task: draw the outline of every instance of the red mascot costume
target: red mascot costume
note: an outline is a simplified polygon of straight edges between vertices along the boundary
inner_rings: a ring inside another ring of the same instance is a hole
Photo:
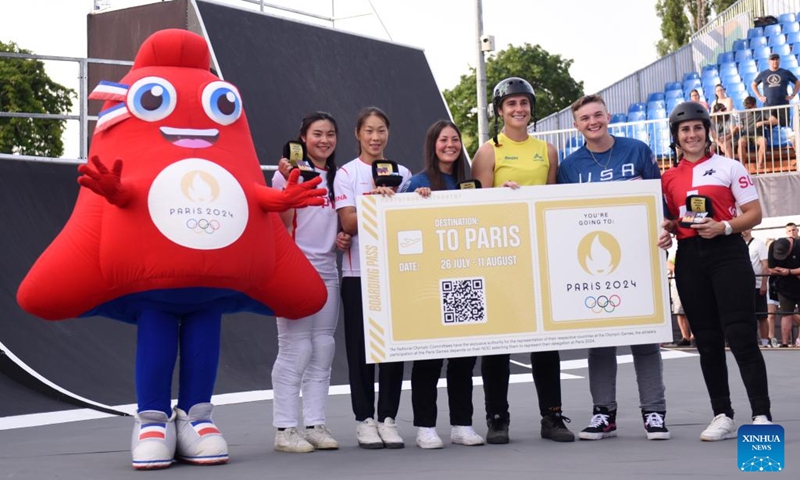
[[[49,320],[99,315],[137,324],[136,389],[138,409],[132,440],[133,467],[137,469],[166,468],[177,458],[195,464],[216,464],[228,461],[228,445],[213,422],[211,401],[219,358],[221,317],[224,313],[247,311],[298,319],[319,311],[326,301],[326,290],[319,276],[292,241],[275,211],[322,204],[325,190],[314,188],[320,180],[297,184],[297,170],[283,192],[266,187],[237,88],[210,73],[210,53],[204,38],[184,30],[163,30],[153,35],[142,44],[131,70],[119,83],[102,82],[89,98],[106,100],[95,130],[88,164],[79,167],[81,190],[69,222],[33,266],[18,290],[18,302],[25,311]],[[171,408],[172,375],[180,349],[178,406]]]

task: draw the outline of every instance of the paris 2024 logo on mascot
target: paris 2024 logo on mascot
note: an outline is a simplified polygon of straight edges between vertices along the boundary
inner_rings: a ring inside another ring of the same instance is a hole
[[[328,296],[322,280],[290,238],[276,212],[323,203],[325,190],[315,188],[319,180],[298,184],[296,170],[283,192],[266,187],[237,88],[209,72],[210,54],[204,38],[184,30],[163,30],[149,37],[140,48],[131,71],[118,83],[102,82],[89,98],[106,100],[95,130],[88,164],[79,167],[81,189],[73,212],[66,226],[33,266],[18,290],[18,303],[29,313],[51,320],[100,315],[137,324],[136,390],[138,412],[131,442],[134,469],[166,468],[177,458],[195,464],[216,464],[228,461],[228,445],[213,422],[211,399],[219,360],[221,317],[224,313],[246,311],[297,319],[320,311]],[[178,406],[171,408],[172,374],[180,350]]]

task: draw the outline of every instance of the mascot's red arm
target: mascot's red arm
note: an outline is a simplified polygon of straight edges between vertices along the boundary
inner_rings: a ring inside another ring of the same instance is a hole
[[[308,182],[298,183],[300,173],[300,169],[294,169],[290,174],[286,187],[283,191],[281,191],[263,186],[257,189],[256,194],[259,204],[264,211],[280,212],[293,208],[300,208],[310,206],[320,206],[324,204],[324,197],[327,193],[326,189],[314,188],[321,183],[321,177],[316,177]]]

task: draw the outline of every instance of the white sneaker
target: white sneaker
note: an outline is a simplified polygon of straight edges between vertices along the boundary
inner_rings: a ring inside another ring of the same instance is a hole
[[[134,469],[139,470],[162,469],[171,466],[175,455],[176,445],[175,413],[169,419],[164,412],[147,410],[140,412],[135,416],[135,422],[132,437],[131,449],[132,455],[132,465]]]
[[[435,428],[425,427],[419,427],[417,432],[416,441],[417,446],[423,449],[440,449],[444,446],[443,442],[437,433]]]
[[[704,441],[718,441],[726,439],[734,438],[737,436],[735,424],[734,420],[728,417],[724,414],[719,414],[714,418],[710,424],[701,434],[700,438]]]
[[[366,449],[380,449],[384,448],[384,443],[378,431],[378,425],[373,418],[370,417],[363,421],[358,423],[356,433],[359,447]]]
[[[338,442],[333,438],[331,433],[325,425],[316,425],[311,428],[305,428],[305,438],[316,450],[335,450],[339,448]]]
[[[398,428],[394,419],[387,416],[383,422],[378,423],[378,433],[386,448],[393,449],[397,449],[404,448],[404,442],[398,431]]]
[[[212,419],[213,404],[209,403],[200,403],[191,407],[188,413],[175,406],[177,438],[176,456],[184,462],[199,465],[213,465],[226,463],[229,459],[227,443]]]
[[[275,450],[280,452],[293,453],[306,453],[313,452],[314,448],[295,427],[289,427],[281,431],[281,430],[276,431],[275,444]]]
[[[468,446],[475,446],[484,445],[485,441],[483,437],[476,433],[472,426],[458,426],[454,425],[451,429],[451,443],[456,444],[460,444]]]
[[[753,418],[753,420],[752,424],[755,425],[771,425],[774,423],[770,421],[766,415],[758,415]]]

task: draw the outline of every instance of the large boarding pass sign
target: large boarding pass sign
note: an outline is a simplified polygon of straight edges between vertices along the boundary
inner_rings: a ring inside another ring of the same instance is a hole
[[[414,193],[385,197],[370,195],[359,197],[358,220],[366,352],[368,363],[662,342],[672,340],[664,253],[656,245],[663,214],[659,180],[583,184],[434,192],[427,200]]]

